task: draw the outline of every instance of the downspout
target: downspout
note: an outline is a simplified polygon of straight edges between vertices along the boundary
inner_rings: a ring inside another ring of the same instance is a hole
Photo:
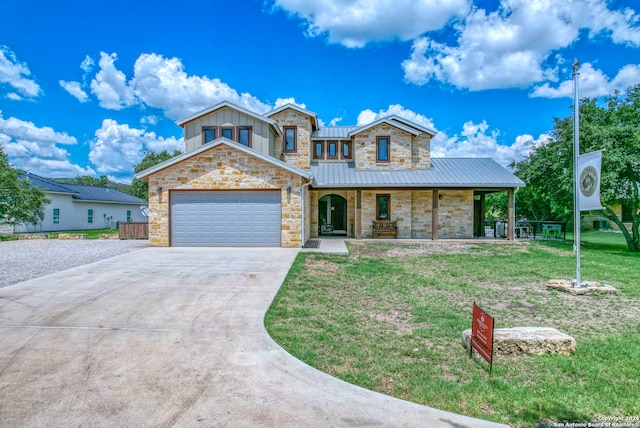
[[[309,176],[310,181],[309,182],[302,185],[301,190],[301,209],[302,213],[301,242],[301,247],[304,247],[305,243],[305,225],[306,221],[305,216],[305,187],[309,186],[312,184],[313,180],[313,176]]]

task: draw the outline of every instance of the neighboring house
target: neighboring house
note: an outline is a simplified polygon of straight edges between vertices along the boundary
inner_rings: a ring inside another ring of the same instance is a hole
[[[146,206],[145,202],[136,197],[111,188],[94,186],[58,183],[31,173],[21,172],[21,178],[29,180],[32,184],[45,192],[46,196],[51,202],[45,206],[44,218],[40,224],[24,224],[15,226],[15,233],[28,232],[69,231],[78,230],[105,229],[115,228],[118,222],[146,222],[148,218],[143,215],[141,208]]]
[[[380,119],[364,126],[321,127],[315,113],[291,104],[279,107],[265,114],[259,114],[228,102],[223,102],[176,122],[184,129],[184,153],[135,175],[149,183],[149,224],[150,246],[301,246],[311,237],[327,234],[352,236],[357,239],[373,237],[373,222],[380,220],[396,221],[397,237],[405,239],[470,238],[481,235],[484,195],[490,192],[509,191],[510,224],[514,225],[514,192],[523,182],[491,159],[435,159],[430,157],[430,143],[434,130],[394,115]],[[513,240],[513,229],[508,236]]]

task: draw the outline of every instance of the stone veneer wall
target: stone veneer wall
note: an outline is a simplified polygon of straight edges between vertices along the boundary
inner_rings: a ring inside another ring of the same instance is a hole
[[[389,194],[391,199],[390,214],[390,220],[397,221],[399,239],[430,239],[432,235],[431,227],[432,205],[432,191],[391,190],[379,189],[380,190],[362,191],[362,238],[373,238],[372,224],[376,216],[376,195]],[[442,239],[473,238],[473,190],[456,190],[454,191],[441,191],[442,198],[439,202],[439,228],[438,237]]]
[[[355,167],[362,170],[381,169],[393,169],[395,170],[412,168],[412,151],[411,134],[385,123],[382,123],[373,127],[354,136],[354,145],[353,149],[354,153]],[[386,136],[390,137],[390,163],[381,163],[377,162],[377,151],[376,136]]]
[[[284,148],[283,137],[276,138],[276,157],[284,161],[301,170],[309,170],[311,158],[311,142],[312,126],[310,117],[295,110],[288,108],[269,117],[278,123],[283,133],[285,126],[297,126],[297,151],[294,153],[284,153],[283,148]]]
[[[431,136],[425,133],[421,133],[420,135],[416,137],[412,136],[412,168],[421,169],[426,169],[430,168],[430,144]]]
[[[169,215],[169,190],[243,190],[280,189],[282,203],[281,246],[296,247],[301,245],[301,227],[302,223],[301,206],[301,186],[304,180],[298,175],[265,161],[249,155],[225,145],[220,145],[148,176],[149,188],[149,245],[154,246],[170,246]],[[159,186],[163,189],[160,198],[155,191]],[[291,195],[287,194],[286,187],[292,187]]]

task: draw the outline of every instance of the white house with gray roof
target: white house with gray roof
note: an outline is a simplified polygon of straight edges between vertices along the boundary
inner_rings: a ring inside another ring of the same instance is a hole
[[[309,238],[328,234],[347,236],[359,239],[375,237],[373,226],[390,222],[396,228],[393,237],[405,239],[471,238],[482,235],[484,194],[507,191],[509,197],[509,224],[514,225],[514,192],[525,184],[493,159],[431,159],[430,143],[436,131],[395,115],[385,117],[363,126],[321,127],[315,113],[289,103],[264,114],[259,114],[227,102],[223,102],[176,122],[184,129],[184,154],[139,173],[137,177],[149,182],[150,244],[160,246],[302,246]],[[507,236],[513,240],[513,228]]]
[[[21,178],[30,180],[31,184],[43,190],[50,201],[45,207],[44,219],[38,224],[23,224],[15,226],[15,233],[90,230],[115,228],[118,222],[146,222],[147,218],[144,214],[147,208],[146,202],[136,197],[111,188],[95,186],[59,183],[31,173],[21,172]]]

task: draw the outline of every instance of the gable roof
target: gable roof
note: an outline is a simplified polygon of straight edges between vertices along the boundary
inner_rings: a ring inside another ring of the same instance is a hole
[[[287,109],[292,109],[306,115],[311,117],[313,120],[312,126],[317,129],[318,127],[318,119],[316,113],[312,112],[292,103],[288,103],[278,107],[264,114],[267,118],[271,116]]]
[[[348,133],[349,138],[357,134],[367,130],[376,126],[380,124],[385,123],[389,125],[405,131],[415,136],[421,135],[415,126],[407,126],[395,120],[392,116],[387,116],[389,117],[384,117],[363,126],[357,128]]]
[[[21,171],[20,174],[21,178],[29,180],[31,184],[48,193],[70,194],[75,201],[94,202],[122,203],[133,204],[147,204],[144,201],[132,195],[107,187],[72,184],[60,183],[34,174]]]
[[[318,129],[312,133],[312,139],[333,140],[345,140],[350,138],[348,134],[359,127],[355,126],[332,126],[330,127],[322,127]]]
[[[317,184],[313,187],[322,188],[336,187],[351,188],[391,188],[398,187],[421,188],[491,189],[501,189],[526,186],[524,182],[492,159],[484,158],[431,158],[431,168],[427,169],[397,170],[357,170],[353,162],[315,162],[310,165]]]
[[[134,177],[145,180],[149,175],[174,165],[184,160],[202,153],[210,149],[223,145],[227,146],[282,168],[309,180],[313,182],[314,178],[309,172],[303,171],[285,162],[279,160],[271,156],[263,154],[245,146],[223,137],[203,145],[197,149],[177,156],[138,173]]]
[[[421,125],[400,116],[393,114],[395,115],[388,116],[387,118],[393,121],[399,122],[405,125],[416,129],[429,134],[434,137],[437,133],[435,129]]]
[[[239,106],[228,101],[223,101],[213,106],[206,108],[180,120],[176,121],[176,124],[182,127],[187,123],[192,121],[200,117],[226,107],[236,110],[251,117],[269,124],[273,127],[278,135],[281,135],[281,131],[277,123],[273,120],[265,116],[256,113],[243,107]]]

